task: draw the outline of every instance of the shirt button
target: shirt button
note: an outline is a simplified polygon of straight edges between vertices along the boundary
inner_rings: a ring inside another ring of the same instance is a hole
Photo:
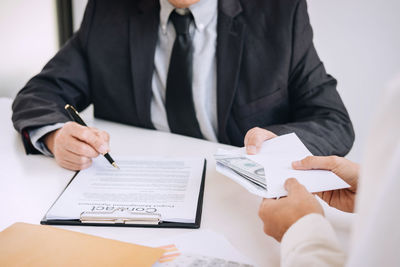
[[[163,33],[166,34],[166,29],[167,29],[165,25],[163,25],[162,28]]]
[[[204,28],[204,24],[199,24],[198,28],[199,26],[199,30],[203,30]]]

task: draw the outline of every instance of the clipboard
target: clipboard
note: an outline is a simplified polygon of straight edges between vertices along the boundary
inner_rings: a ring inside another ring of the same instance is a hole
[[[130,212],[123,210],[116,209],[108,212],[82,212],[80,218],[75,220],[46,220],[46,214],[40,222],[43,225],[67,225],[90,226],[107,226],[111,227],[115,226],[122,227],[140,227],[163,228],[183,228],[196,229],[200,228],[204,193],[206,170],[207,162],[205,158],[203,168],[201,182],[197,204],[196,218],[194,223],[171,222],[163,221],[161,219],[161,214],[150,214],[134,212]],[[79,172],[78,170],[53,204],[54,205]]]

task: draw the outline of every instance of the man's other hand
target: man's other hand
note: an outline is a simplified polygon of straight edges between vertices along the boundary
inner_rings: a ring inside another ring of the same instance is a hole
[[[300,161],[292,162],[292,168],[299,170],[307,170],[314,169],[329,170],[333,172],[351,186],[350,188],[321,192],[317,193],[317,195],[331,206],[336,208],[345,212],[354,212],[355,198],[356,197],[357,185],[359,174],[359,165],[342,157],[332,156],[324,157],[310,156]]]
[[[53,154],[58,164],[66,169],[75,170],[81,170],[87,168],[92,164],[92,158],[96,157],[100,154],[106,154],[109,150],[109,135],[106,131],[101,131],[95,128],[82,126],[75,122],[68,122],[61,128],[46,135],[44,139],[44,142],[47,147]]]
[[[271,139],[277,136],[277,135],[270,131],[258,127],[254,127],[247,132],[245,137],[244,140],[244,146],[245,144],[247,154],[253,155],[258,153],[260,149],[263,142],[267,140]]]
[[[279,242],[280,242],[283,236],[290,226],[294,224],[298,220],[304,216],[313,213],[324,215],[322,207],[318,201],[313,195],[309,193],[303,185],[299,184],[297,180],[293,178],[288,178],[285,183],[285,188],[288,192],[288,196],[279,200],[271,199],[264,199],[261,204],[259,210],[259,216],[262,220],[264,224],[264,232],[268,235],[274,238]]]

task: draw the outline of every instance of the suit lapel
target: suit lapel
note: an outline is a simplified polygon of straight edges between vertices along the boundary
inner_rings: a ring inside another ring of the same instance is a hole
[[[143,0],[138,3],[137,11],[135,9],[135,14],[131,14],[129,21],[129,33],[131,65],[132,78],[136,109],[140,125],[141,126],[149,128],[154,128],[151,121],[151,116],[150,107],[152,95],[152,77],[154,69],[154,58],[156,45],[158,36],[159,16],[159,0]]]
[[[239,75],[240,66],[243,47],[243,42],[245,29],[245,25],[235,17],[240,14],[242,10],[239,0],[219,0],[219,7],[217,33],[217,99],[218,121],[218,138],[220,142],[226,143],[230,143],[230,141],[226,131],[227,123],[237,86]]]

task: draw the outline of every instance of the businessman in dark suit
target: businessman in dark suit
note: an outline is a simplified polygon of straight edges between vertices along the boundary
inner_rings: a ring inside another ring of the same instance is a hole
[[[41,153],[53,155],[61,166],[71,169],[82,169],[89,166],[93,157],[108,150],[109,134],[100,130],[82,127],[70,121],[64,107],[67,103],[75,106],[79,111],[93,103],[95,117],[136,126],[166,131],[238,146],[245,144],[249,153],[256,153],[262,142],[277,135],[295,132],[315,155],[345,155],[350,149],[354,140],[354,132],[347,112],[336,90],[336,80],[327,74],[313,46],[312,33],[305,0],[138,0],[98,1],[93,0],[88,3],[81,28],[44,68],[41,72],[30,80],[17,96],[13,104],[13,125],[22,135],[27,153]]]

